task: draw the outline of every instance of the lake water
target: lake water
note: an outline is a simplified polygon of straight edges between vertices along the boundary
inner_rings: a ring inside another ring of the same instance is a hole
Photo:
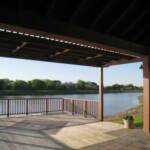
[[[142,95],[142,93],[107,93],[105,94],[104,95],[104,115],[106,116],[110,115],[109,116],[119,112],[123,112],[128,111],[126,110],[132,107],[137,106],[139,104],[138,97]],[[58,97],[71,98],[78,99],[82,99],[86,100],[84,99],[94,100],[98,100],[98,94],[73,94],[69,95],[53,95],[53,96]],[[41,97],[53,97],[49,95],[45,95],[47,96],[38,96]],[[36,96],[24,96],[27,97],[38,97]]]
[[[124,112],[128,110],[130,108],[138,105],[139,103],[138,97],[142,95],[144,93],[107,93],[105,94],[104,95],[104,115],[106,116],[110,115],[109,116],[119,112]],[[68,98],[85,99],[98,100],[99,95],[97,94],[76,94],[72,95],[60,95],[60,96]]]

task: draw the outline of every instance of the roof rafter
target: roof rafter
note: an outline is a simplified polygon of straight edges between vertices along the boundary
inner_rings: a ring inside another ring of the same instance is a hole
[[[16,47],[16,49],[12,50],[12,53],[16,53],[17,52],[28,44],[27,42],[23,42],[22,44]]]
[[[108,28],[106,32],[108,33],[112,31],[110,30],[114,30],[112,29],[115,28],[120,21],[124,18],[129,11],[133,10],[133,8],[136,2],[136,0],[133,0],[129,5],[127,8],[128,9],[124,9],[126,10],[119,16],[121,17],[118,17],[114,23]]]
[[[61,55],[62,55],[69,52],[70,50],[71,49],[66,49],[60,52],[61,51],[59,51],[54,54],[52,54],[49,56],[50,58],[55,57]]]
[[[88,56],[84,58],[80,59],[80,61],[86,61],[97,58],[102,57],[104,55],[98,54],[94,56]]]
[[[113,1],[108,1],[108,2],[105,7],[102,11],[103,12],[100,12],[96,18],[92,23],[90,26],[90,28],[95,28],[97,24],[102,18],[107,11],[111,9],[112,5],[113,5],[118,1],[116,0],[115,2],[112,0]]]
[[[70,21],[71,23],[76,22],[77,18],[78,20],[79,15],[79,13],[80,15],[82,11],[84,11],[85,6],[86,8],[87,2],[90,0],[82,0],[79,5],[78,7],[73,14]]]
[[[55,7],[56,3],[56,0],[51,0],[51,2],[48,10],[46,16],[49,17],[53,11]]]
[[[131,25],[126,28],[126,30],[124,30],[121,34],[121,36],[124,36],[130,32],[128,31],[130,31],[142,20],[144,16],[148,14],[150,11],[150,6],[146,9],[144,9],[146,10],[142,12],[139,17],[137,17]]]
[[[143,36],[145,32],[146,34],[149,30],[150,32],[150,23],[149,23],[145,25],[144,26],[132,39],[133,42],[135,42],[142,37],[140,36]]]

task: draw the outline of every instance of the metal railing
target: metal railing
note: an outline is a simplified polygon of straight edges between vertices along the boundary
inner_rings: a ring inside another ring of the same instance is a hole
[[[97,106],[98,106],[97,103],[99,102],[92,100],[77,100],[73,99],[55,98],[32,98],[24,99],[26,98],[22,98],[20,99],[0,99],[0,116],[7,116],[7,117],[15,115],[26,114],[26,115],[31,114],[39,113],[43,114],[47,114],[51,112],[68,112],[73,114],[71,115],[84,115],[85,117],[90,116],[95,117],[96,119],[98,109]]]

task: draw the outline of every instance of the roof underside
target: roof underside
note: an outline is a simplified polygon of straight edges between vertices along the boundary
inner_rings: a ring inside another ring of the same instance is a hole
[[[37,1],[30,1],[30,5],[27,1],[6,1],[1,2],[0,9],[0,56],[17,58],[21,58],[47,61],[92,66],[96,66],[96,67],[127,62],[139,61],[144,56],[149,54],[149,46],[150,39],[149,35],[150,31],[150,6],[149,1],[128,0],[124,1],[117,0],[113,1],[91,0],[49,0],[45,1],[41,0]]]

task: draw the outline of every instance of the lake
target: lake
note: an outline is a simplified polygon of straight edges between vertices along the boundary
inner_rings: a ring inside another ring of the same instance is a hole
[[[132,107],[137,106],[139,104],[138,97],[139,96],[140,96],[144,93],[105,93],[104,96],[104,114],[105,116],[109,116],[119,112],[123,112],[128,111],[126,110]],[[29,98],[34,97],[63,97],[68,98],[81,99],[98,100],[98,94],[70,94],[72,95],[66,94],[68,95],[57,95],[49,96],[51,95],[41,96],[24,96]],[[11,97],[14,98],[14,97],[15,96]]]
[[[104,114],[105,116],[109,116],[119,112],[124,112],[128,110],[130,108],[138,105],[139,103],[138,97],[144,94],[142,93],[105,93],[104,96]],[[75,94],[73,95],[60,95],[60,96],[68,98],[83,99],[99,100],[98,99],[99,95],[97,94]]]

